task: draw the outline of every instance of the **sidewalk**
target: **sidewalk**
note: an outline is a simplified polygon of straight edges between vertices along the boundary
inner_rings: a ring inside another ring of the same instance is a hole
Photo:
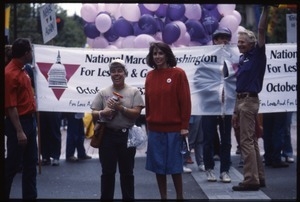
[[[229,172],[232,179],[232,183],[224,184],[219,181],[214,183],[207,182],[205,172],[198,171],[195,164],[187,165],[194,171],[190,174],[183,174],[183,181],[184,195],[185,199],[243,199],[268,200],[272,199],[293,200],[297,200],[297,193],[300,193],[297,183],[297,161],[286,168],[275,169],[270,167],[265,167],[266,179],[267,188],[263,188],[259,191],[249,192],[232,192],[232,186],[238,184],[243,178],[242,169],[237,167],[239,160],[239,155],[235,155],[236,143],[234,136],[232,136],[232,166]],[[98,150],[89,146],[90,139],[85,139],[86,152],[94,158],[90,160],[81,161],[77,163],[70,163],[65,161],[65,147],[66,133],[62,130],[62,151],[60,163],[59,167],[49,166],[45,166],[41,167],[41,173],[37,175],[38,195],[38,199],[100,199],[100,183],[101,167],[98,158]],[[145,150],[138,150],[136,155],[135,170],[135,193],[136,199],[159,199],[159,194],[154,173],[145,170],[145,165],[146,155]],[[11,194],[11,198],[16,199],[21,199],[21,179],[22,175],[18,173],[14,180]],[[297,129],[296,120],[294,117],[292,127],[292,139],[294,154],[297,155]],[[175,199],[175,192],[172,180],[168,175],[168,199]],[[119,174],[116,174],[115,199],[121,199],[121,195],[119,178]],[[216,162],[215,171],[216,176],[219,177],[219,162]],[[260,145],[261,153],[263,154],[262,140],[260,139]]]

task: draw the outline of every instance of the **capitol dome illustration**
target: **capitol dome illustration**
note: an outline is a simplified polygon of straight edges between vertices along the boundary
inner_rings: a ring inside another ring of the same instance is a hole
[[[64,65],[61,64],[60,59],[60,53],[58,50],[58,54],[56,63],[52,65],[49,71],[48,72],[48,86],[51,88],[59,88],[57,89],[63,88],[67,88],[66,70],[65,69]]]

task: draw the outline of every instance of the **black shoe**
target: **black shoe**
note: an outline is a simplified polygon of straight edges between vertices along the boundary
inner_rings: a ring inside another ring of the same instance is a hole
[[[78,158],[77,158],[74,156],[69,156],[71,157],[67,157],[66,160],[68,162],[78,162],[79,161]]]
[[[289,167],[289,164],[285,162],[281,161],[277,163],[272,163],[272,167],[275,168],[280,168]]]
[[[92,157],[87,155],[83,156],[85,157],[78,157],[78,160],[83,160],[92,159]]]
[[[272,163],[268,162],[265,162],[265,166],[269,166],[267,167],[272,166]]]
[[[260,187],[260,186],[259,184],[255,185],[248,184],[248,185],[246,184],[240,183],[236,186],[234,186],[231,188],[235,191],[258,191]]]
[[[266,185],[265,180],[261,179],[263,180],[259,180],[260,182],[259,186],[262,187],[266,187]]]
[[[41,165],[43,166],[50,165],[51,164],[51,160],[49,159],[42,159]]]

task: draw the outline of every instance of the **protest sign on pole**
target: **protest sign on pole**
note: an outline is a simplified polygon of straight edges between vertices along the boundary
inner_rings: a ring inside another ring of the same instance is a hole
[[[46,43],[52,39],[57,35],[57,31],[56,16],[54,6],[53,4],[44,4],[40,9],[40,15],[41,25],[43,37],[43,42]]]

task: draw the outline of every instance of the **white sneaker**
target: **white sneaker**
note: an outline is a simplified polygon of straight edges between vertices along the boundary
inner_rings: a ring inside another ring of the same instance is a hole
[[[205,171],[205,167],[204,164],[200,164],[198,167],[199,171],[205,172],[203,171]]]
[[[57,159],[53,159],[52,164],[52,166],[59,166],[59,160]]]
[[[216,182],[217,180],[212,169],[208,169],[206,172],[207,178],[208,181],[211,182]]]
[[[228,172],[222,172],[220,176],[221,182],[226,183],[230,183],[231,181],[231,179],[229,175],[228,176]]]
[[[183,166],[183,169],[184,173],[191,173],[193,171],[191,169],[185,166]]]

